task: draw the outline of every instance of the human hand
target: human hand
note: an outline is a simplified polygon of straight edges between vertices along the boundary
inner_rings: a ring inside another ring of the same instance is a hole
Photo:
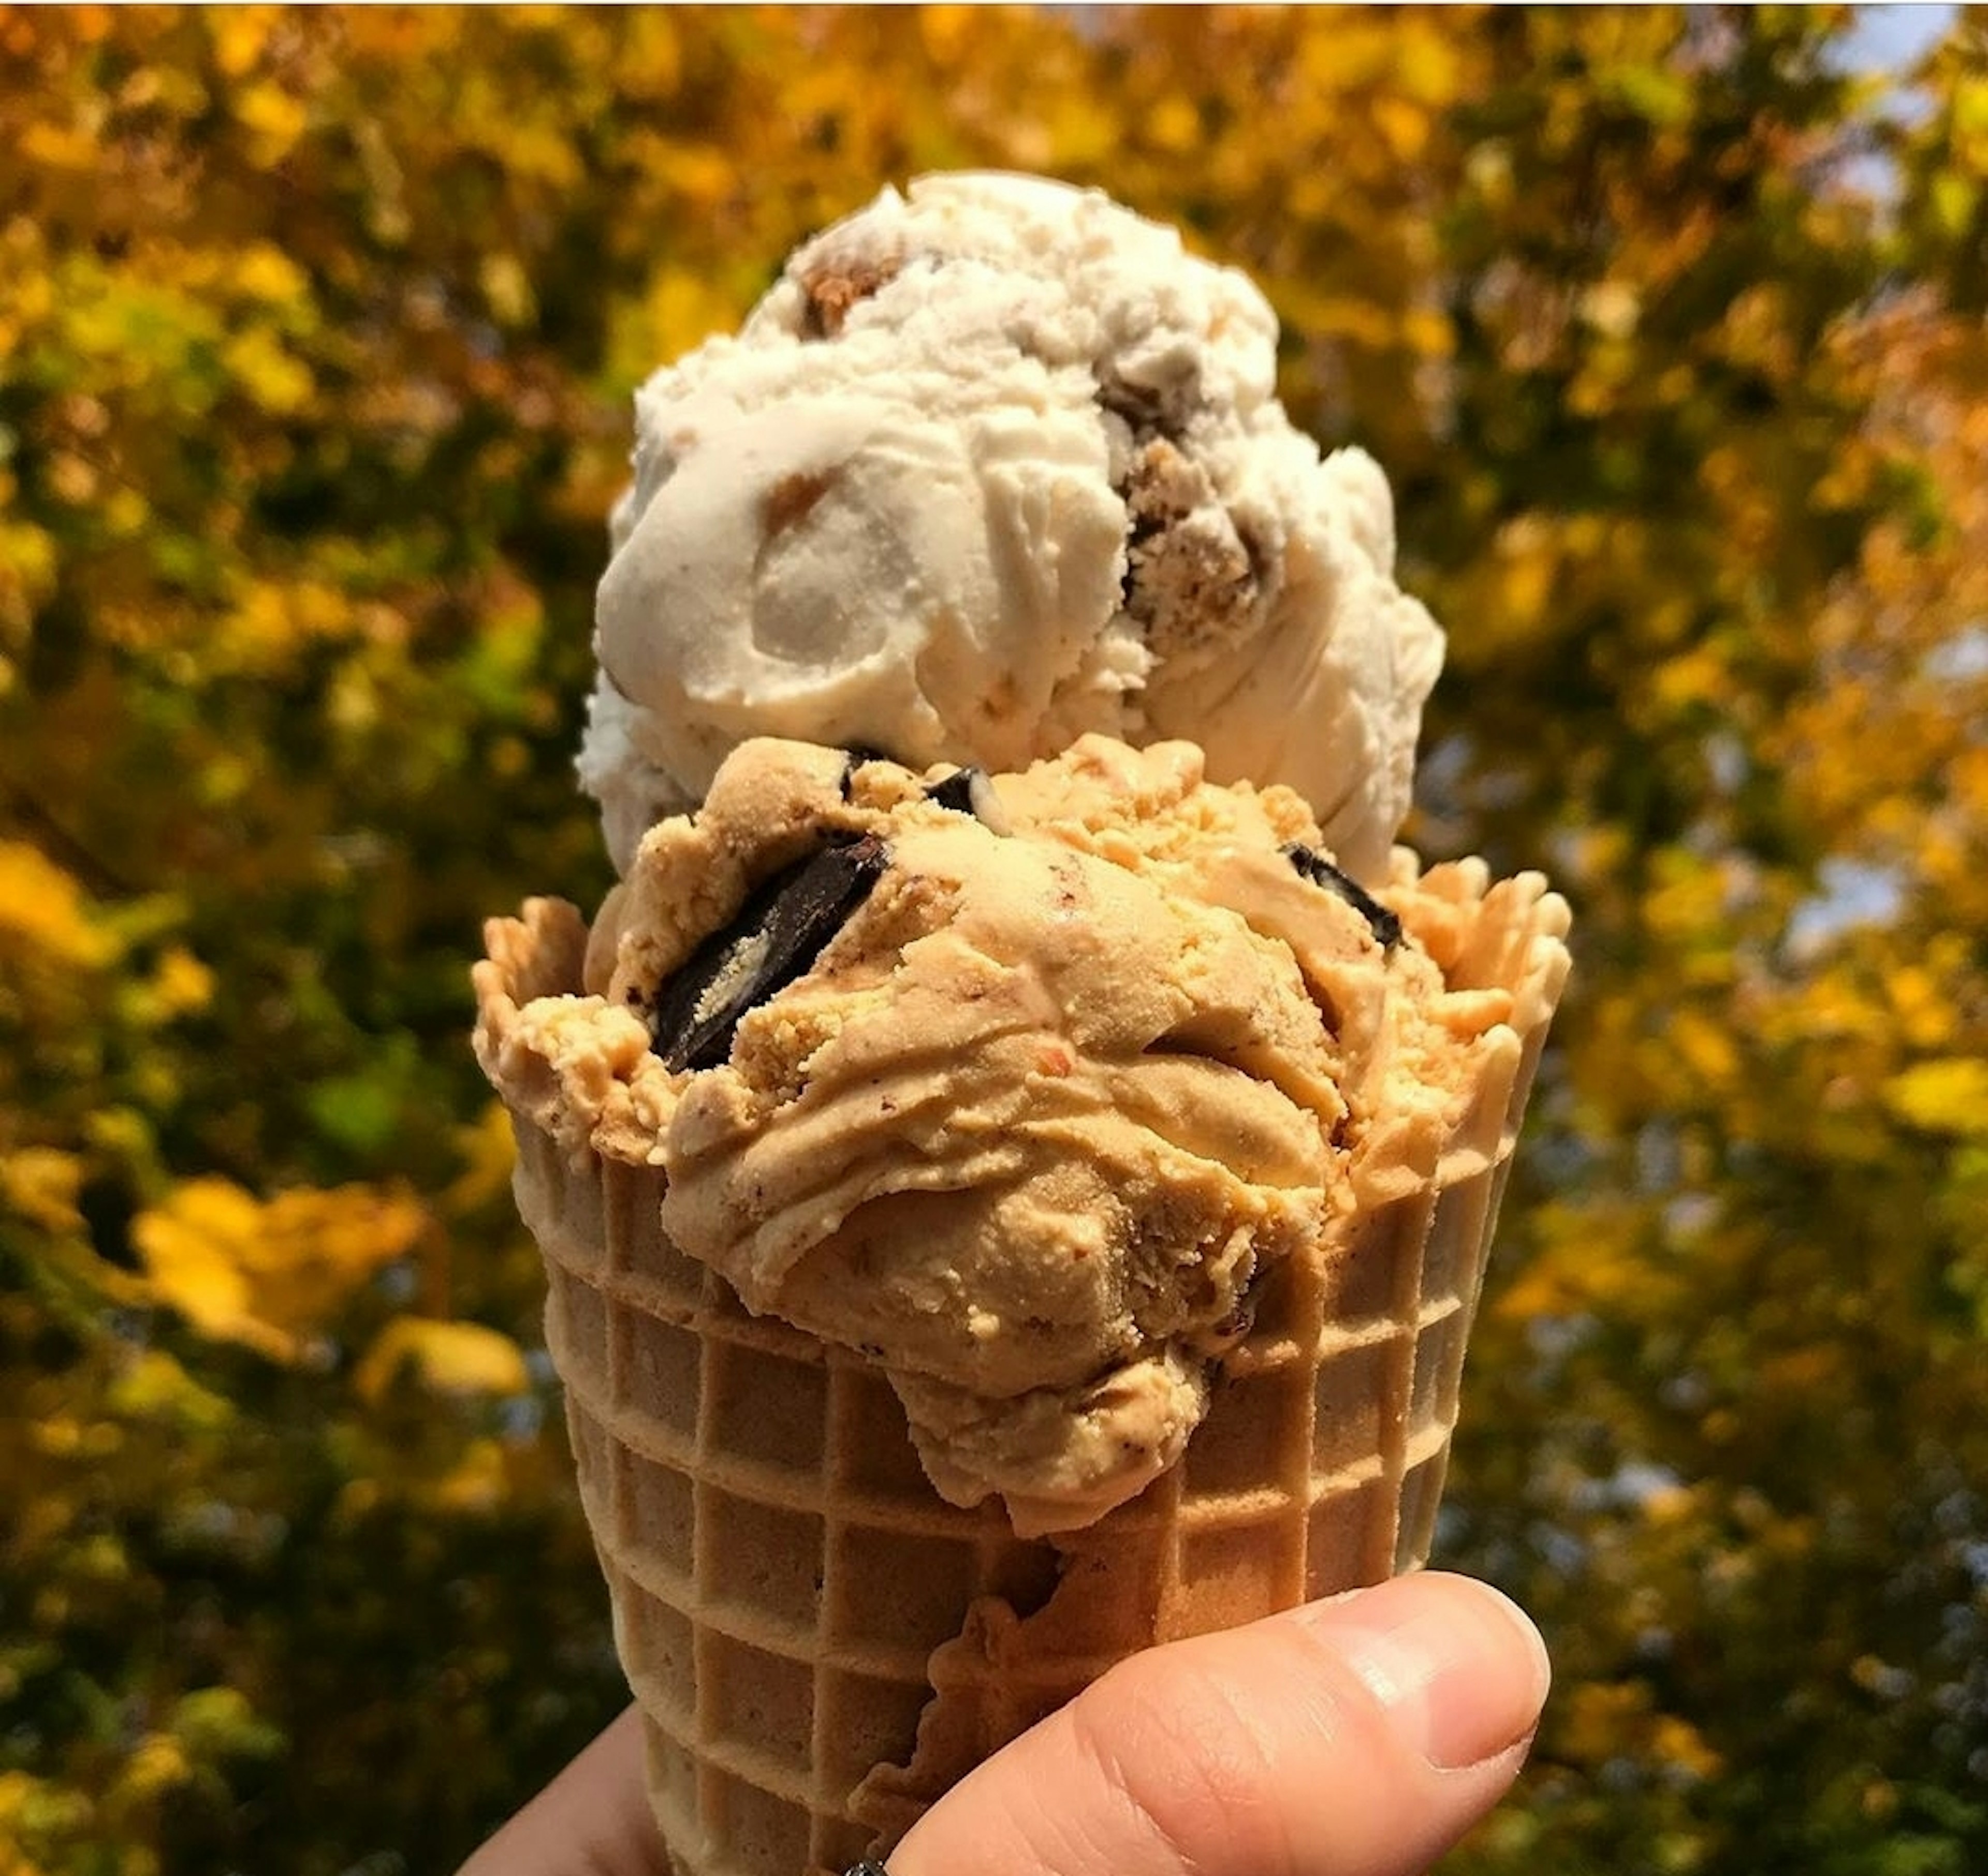
[[[889,1876],[1418,1876],[1497,1801],[1522,1764],[1547,1689],[1550,1668],[1536,1630],[1503,1596],[1464,1577],[1425,1573],[1133,1657],[976,1770],[925,1815],[889,1859]],[[460,1876],[667,1876],[668,1868],[643,1794],[640,1723],[627,1712],[465,1865]]]

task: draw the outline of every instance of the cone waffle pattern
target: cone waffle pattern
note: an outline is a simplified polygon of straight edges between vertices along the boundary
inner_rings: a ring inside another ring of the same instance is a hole
[[[549,1271],[549,1343],[563,1380],[583,1500],[613,1599],[618,1647],[647,1729],[650,1793],[676,1876],[801,1876],[888,1851],[923,1809],[971,1767],[1127,1654],[1152,1644],[1225,1626],[1420,1565],[1432,1536],[1483,1260],[1545,1028],[1567,974],[1565,905],[1531,874],[1489,889],[1483,868],[1469,862],[1423,882],[1446,899],[1449,983],[1511,992],[1511,1024],[1493,1031],[1476,1099],[1445,1139],[1425,1129],[1401,1164],[1370,1168],[1370,1201],[1323,1271],[1282,1267],[1265,1285],[1252,1333],[1229,1357],[1182,1462],[1138,1498],[1083,1532],[1018,1540],[994,1501],[967,1512],[941,1501],[925,1480],[888,1383],[856,1358],[745,1310],[719,1277],[678,1251],[660,1230],[661,1171],[563,1153],[546,1133],[519,1116],[518,1198]],[[511,924],[492,952],[506,994],[518,999],[574,988],[557,944],[534,950],[532,927]]]

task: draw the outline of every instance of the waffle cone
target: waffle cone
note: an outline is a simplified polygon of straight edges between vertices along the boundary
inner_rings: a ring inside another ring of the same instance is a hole
[[[926,1479],[888,1382],[859,1357],[746,1310],[719,1276],[681,1252],[661,1230],[661,1170],[564,1149],[525,1105],[516,1106],[518,1202],[549,1269],[548,1343],[563,1381],[582,1497],[611,1595],[619,1652],[646,1722],[649,1791],[675,1876],[798,1876],[887,1853],[925,1807],[974,1766],[1128,1654],[1418,1567],[1432,1539],[1483,1264],[1533,1074],[1567,968],[1566,906],[1533,874],[1492,886],[1479,862],[1418,872],[1400,854],[1391,900],[1456,987],[1510,997],[1510,1018],[1490,1030],[1469,1103],[1443,1124],[1373,1130],[1356,1184],[1361,1200],[1318,1268],[1277,1268],[1181,1462],[1136,1498],[1083,1531],[1019,1539],[996,1500],[967,1511],[941,1500]],[[486,1028],[516,1004],[578,988],[586,932],[571,908],[539,900],[521,922],[494,921],[478,983]]]

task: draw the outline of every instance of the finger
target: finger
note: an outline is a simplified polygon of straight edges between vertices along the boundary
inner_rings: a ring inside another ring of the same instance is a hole
[[[469,1859],[459,1876],[668,1876],[668,1868],[645,1795],[643,1739],[638,1713],[631,1707],[598,1736],[532,1801]]]
[[[893,1876],[1418,1876],[1497,1800],[1522,1764],[1550,1678],[1543,1647],[1528,1619],[1496,1591],[1462,1577],[1427,1573],[1134,1657],[969,1776],[911,1831],[889,1863]]]

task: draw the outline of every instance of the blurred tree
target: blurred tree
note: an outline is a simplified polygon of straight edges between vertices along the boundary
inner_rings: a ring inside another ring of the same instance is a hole
[[[1556,870],[1581,906],[1585,987],[1560,1058],[1566,1170],[1516,1234],[1524,1260],[1479,1349],[1460,1536],[1560,1624],[1570,1687],[1544,1745],[1532,1810],[1508,1813],[1489,1840],[1554,1866],[1962,1872],[1988,1847],[1988,1683],[1983,1679],[1984,1392],[1980,1268],[1987,1212],[1969,1083],[1983,1055],[1981,742],[1987,715],[1980,323],[1915,208],[1964,161],[1940,109],[1902,154],[1913,197],[1888,208],[1854,186],[1868,141],[1821,15],[1787,13],[1689,22],[1653,86],[1625,79],[1621,39],[1554,44],[1570,19],[1527,21],[1526,69],[1545,50],[1572,90],[1513,178],[1530,235],[1499,225],[1475,277],[1459,353],[1460,432],[1523,439],[1445,605],[1451,618],[1500,622],[1456,661],[1470,692],[1460,818],[1473,829],[1557,821]],[[1936,93],[1982,69],[1979,28],[1966,25],[1931,68]],[[1491,277],[1518,322],[1485,304]],[[1483,212],[1467,188],[1459,228]]]
[[[509,1139],[463,1045],[477,919],[535,889],[596,897],[607,869],[570,773],[606,510],[622,474],[628,391],[651,366],[736,320],[800,234],[920,168],[992,164],[1097,182],[1257,274],[1286,321],[1286,395],[1324,442],[1367,443],[1396,476],[1406,571],[1452,632],[1426,747],[1422,844],[1551,866],[1578,903],[1578,964],[1479,1338],[1447,1543],[1546,1616],[1562,1678],[1528,1789],[1456,1861],[1482,1872],[1774,1869],[1955,1876],[1988,1862],[1988,853],[1987,35],[1961,12],[1901,112],[1844,69],[1847,10],[741,10],[0,9],[0,1358],[15,1385],[0,1431],[0,1872],[86,1876],[257,1867],[270,1842],[301,1876],[446,1868],[616,1703],[613,1657],[539,1340],[536,1261],[508,1207]]]

